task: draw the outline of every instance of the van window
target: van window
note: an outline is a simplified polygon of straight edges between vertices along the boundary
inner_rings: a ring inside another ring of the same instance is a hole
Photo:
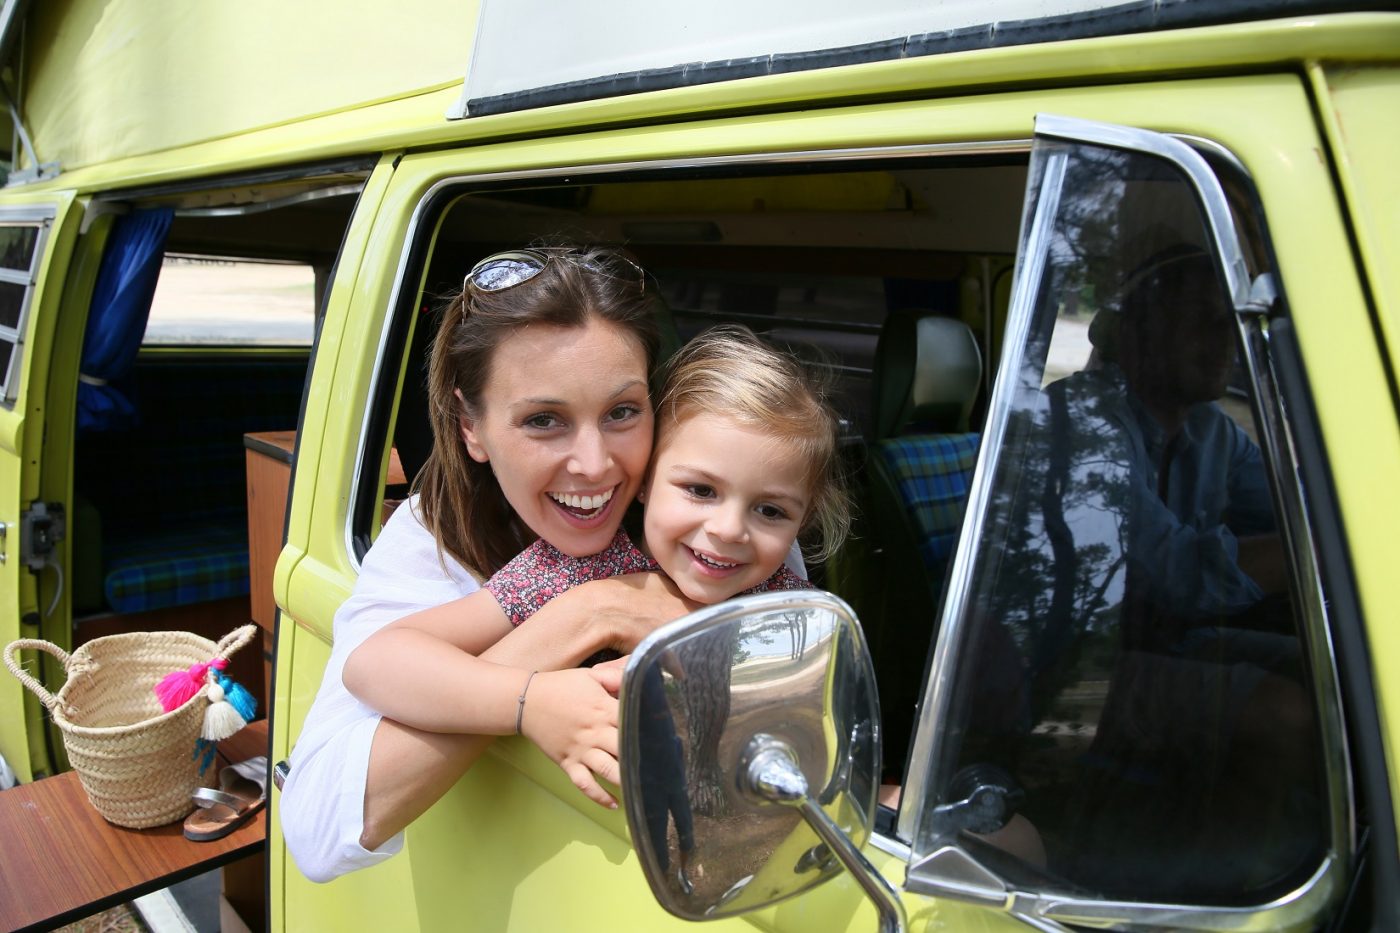
[[[17,395],[21,358],[21,349],[39,261],[43,254],[42,246],[47,233],[51,212],[41,216],[30,210],[0,212],[0,397],[6,405],[12,403]]]
[[[439,310],[460,287],[465,270],[489,253],[553,236],[618,246],[628,251],[658,282],[660,325],[674,345],[719,322],[738,322],[834,373],[836,406],[844,424],[842,449],[858,510],[857,526],[847,546],[826,563],[809,567],[812,583],[838,593],[856,609],[877,664],[886,719],[885,777],[897,783],[903,772],[950,542],[955,537],[985,408],[987,377],[999,354],[1006,293],[1025,185],[1025,154],[1007,156],[1004,147],[984,157],[916,157],[823,167],[763,167],[743,175],[721,168],[560,184],[554,179],[438,187],[440,200],[423,206],[401,271],[401,289],[371,409],[349,535],[362,555],[381,522],[380,497],[399,499],[408,487],[382,488],[381,465],[391,444],[410,483],[431,451],[424,384],[425,362]],[[933,522],[927,532],[904,510],[894,478],[871,464],[907,434],[924,434],[957,450],[945,466],[951,492],[925,507]],[[951,336],[931,367],[957,363],[969,377],[939,387],[923,406],[908,406],[916,360],[903,352],[905,324],[926,317]],[[926,560],[922,540],[926,534],[937,538]]]
[[[1310,651],[1307,619],[1294,599],[1314,581],[1294,578],[1270,475],[1296,476],[1292,463],[1272,475],[1269,461],[1289,452],[1259,448],[1239,356],[1239,325],[1201,204],[1181,169],[1156,156],[1075,143],[1038,143],[1028,218],[1020,259],[1030,310],[998,389],[996,441],[950,591],[940,719],[924,723],[936,751],[915,845],[919,853],[954,848],[1019,890],[1080,901],[1240,907],[1262,905],[1305,889],[1325,861],[1340,821],[1322,724],[1329,660]],[[977,788],[998,788],[1011,820],[987,822],[968,802]]]
[[[308,263],[175,253],[167,253],[163,261],[142,345],[263,345],[310,346],[314,334],[316,273]]]

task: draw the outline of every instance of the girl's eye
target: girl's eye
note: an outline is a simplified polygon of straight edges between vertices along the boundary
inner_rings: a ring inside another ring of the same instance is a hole
[[[771,520],[783,520],[788,517],[787,512],[783,509],[775,505],[769,504],[765,504],[757,507],[757,511],[763,518]]]
[[[713,487],[703,484],[690,484],[684,487],[686,492],[693,498],[700,499],[710,499],[714,497],[715,493]]]

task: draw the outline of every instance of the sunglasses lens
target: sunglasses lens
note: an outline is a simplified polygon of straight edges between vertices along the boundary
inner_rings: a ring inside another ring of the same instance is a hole
[[[530,257],[504,257],[488,259],[472,270],[468,280],[478,289],[487,292],[498,291],[516,286],[526,281],[539,273],[543,267],[542,263]]]

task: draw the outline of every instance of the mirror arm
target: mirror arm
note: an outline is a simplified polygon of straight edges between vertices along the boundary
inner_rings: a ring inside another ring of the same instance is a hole
[[[740,770],[741,789],[753,799],[796,808],[808,824],[848,870],[874,904],[879,915],[881,933],[903,933],[907,927],[907,920],[902,902],[892,887],[817,803],[811,799],[807,780],[800,769],[793,748],[773,736],[758,734],[749,741]]]

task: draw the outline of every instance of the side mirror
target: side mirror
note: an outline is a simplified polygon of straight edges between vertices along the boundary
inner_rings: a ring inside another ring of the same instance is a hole
[[[850,608],[835,596],[816,590],[754,594],[699,611],[657,630],[636,649],[625,671],[621,708],[622,790],[632,839],[655,897],[669,912],[689,920],[714,919],[752,911],[814,887],[847,868],[877,904],[885,931],[904,928],[904,916],[897,895],[860,852],[873,824],[880,762],[877,695],[869,654]]]

